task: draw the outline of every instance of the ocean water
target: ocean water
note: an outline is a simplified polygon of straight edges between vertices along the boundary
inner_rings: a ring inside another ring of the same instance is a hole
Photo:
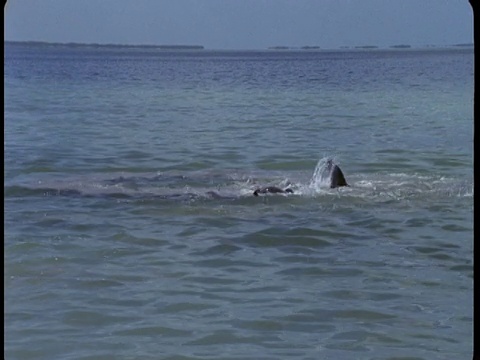
[[[295,51],[176,51],[141,49],[31,46],[4,44],[4,355],[6,359],[468,359],[473,355],[473,50],[467,49]],[[350,187],[331,189],[321,172],[327,159],[332,159],[341,167]],[[294,194],[251,195],[259,186],[292,187]]]

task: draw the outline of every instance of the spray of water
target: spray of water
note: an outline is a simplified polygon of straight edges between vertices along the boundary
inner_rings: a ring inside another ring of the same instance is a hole
[[[328,188],[330,185],[330,170],[329,163],[333,159],[325,157],[319,160],[316,166],[309,184],[309,188],[314,192],[318,192],[322,189]]]

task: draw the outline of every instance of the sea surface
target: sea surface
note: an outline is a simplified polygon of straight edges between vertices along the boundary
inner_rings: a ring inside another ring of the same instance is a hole
[[[228,51],[21,45],[4,43],[4,359],[314,359],[472,359],[473,335],[473,49],[465,49]],[[323,171],[329,158],[339,165],[351,187],[330,189]],[[253,196],[255,188],[270,185],[293,188],[294,193]]]

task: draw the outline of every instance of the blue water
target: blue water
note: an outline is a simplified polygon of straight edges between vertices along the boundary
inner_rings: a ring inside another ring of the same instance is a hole
[[[473,51],[469,49],[295,51],[170,51],[153,49],[18,45],[4,44],[4,223],[5,359],[448,359],[472,358],[473,229]],[[351,187],[330,189],[321,171],[327,159],[335,159]],[[256,188],[269,185],[294,188],[294,194],[251,195]]]

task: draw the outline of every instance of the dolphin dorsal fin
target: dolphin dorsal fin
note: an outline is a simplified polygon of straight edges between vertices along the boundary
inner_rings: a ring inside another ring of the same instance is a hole
[[[332,169],[331,167],[330,176],[330,187],[333,188],[344,186],[349,186],[346,181],[342,171],[338,165],[334,164],[333,165]]]

